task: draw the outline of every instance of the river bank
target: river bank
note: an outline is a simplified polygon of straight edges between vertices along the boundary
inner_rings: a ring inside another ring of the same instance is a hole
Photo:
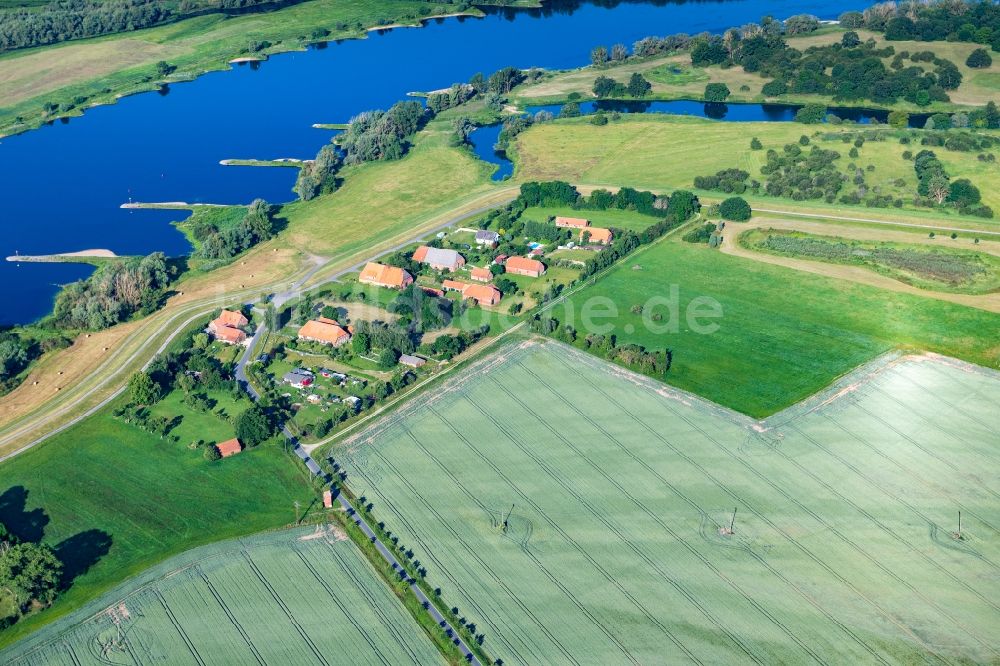
[[[114,104],[127,96],[154,91],[166,94],[168,85],[192,81],[206,74],[241,66],[258,67],[271,56],[347,39],[366,39],[372,32],[404,27],[422,27],[430,20],[484,15],[474,7],[462,12],[449,11],[445,6],[432,7],[418,0],[391,0],[376,3],[365,0],[348,4],[325,0],[311,0],[263,14],[253,13],[232,17],[218,14],[195,17],[146,29],[10,52],[0,56],[0,98],[5,100],[0,110],[0,138],[79,116],[96,107]],[[249,54],[247,34],[252,34],[259,49]],[[156,66],[163,60],[174,69],[166,76]]]

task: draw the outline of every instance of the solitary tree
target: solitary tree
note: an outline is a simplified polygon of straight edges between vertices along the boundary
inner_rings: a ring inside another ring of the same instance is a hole
[[[992,58],[988,52],[983,48],[977,48],[969,55],[966,61],[966,65],[971,68],[989,68],[992,64]]]
[[[604,66],[608,59],[608,50],[603,46],[598,46],[591,50],[590,56],[592,65],[596,67]]]
[[[132,402],[138,405],[149,405],[154,403],[160,398],[160,388],[146,372],[140,371],[132,375],[129,381],[129,389]]]
[[[271,422],[267,415],[260,406],[256,404],[243,412],[236,418],[235,425],[236,436],[244,446],[251,447],[256,446],[270,437],[273,431]]]
[[[725,200],[720,204],[719,213],[723,219],[735,221],[744,221],[750,219],[752,213],[751,208],[747,201],[741,197],[732,197]]]
[[[723,102],[730,96],[731,92],[727,85],[723,83],[711,83],[706,86],[704,96],[706,101],[711,102]]]

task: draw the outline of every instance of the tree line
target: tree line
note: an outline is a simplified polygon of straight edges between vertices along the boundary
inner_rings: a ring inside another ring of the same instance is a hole
[[[886,2],[873,5],[862,12],[851,11],[841,14],[839,21],[847,28],[861,28],[884,33],[886,40],[947,41],[969,42],[989,45],[994,52],[1000,52],[1000,6],[993,2],[984,1],[956,0],[947,2],[907,3]]]

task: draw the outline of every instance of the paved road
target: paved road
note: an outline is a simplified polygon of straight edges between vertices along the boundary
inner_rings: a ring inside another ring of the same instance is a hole
[[[481,214],[496,206],[489,206],[473,210],[451,219],[419,237],[399,244],[367,260],[332,274],[308,290],[316,289],[360,269],[366,262],[388,255],[441,230],[467,219]],[[415,582],[409,585],[419,602],[427,607],[428,612],[441,627],[451,632],[456,645],[468,662],[477,666],[483,666],[478,659],[448,620],[443,616]],[[252,384],[246,372],[247,365],[255,360],[258,343],[266,336],[266,325],[261,324],[249,341],[236,367],[235,378],[255,402],[260,399],[260,394]],[[364,518],[355,511],[353,518],[355,523],[375,546],[378,552],[394,571],[405,571],[390,549],[381,541]],[[293,451],[312,474],[327,481],[329,477],[296,439],[287,426],[282,426],[282,433],[291,444]],[[289,289],[275,294],[271,300],[275,307],[280,309],[287,301],[302,294],[302,287],[323,267],[319,264]],[[338,502],[345,512],[354,509],[342,493],[337,496]]]
[[[405,572],[404,568],[392,552],[373,530],[367,520],[359,513],[355,511],[343,493],[337,493],[337,501],[346,514],[351,517],[364,534],[375,546],[379,553],[395,572]],[[426,606],[428,611],[438,625],[450,632],[457,647],[468,662],[476,666],[483,665],[460,636],[448,619],[444,617],[416,583],[412,583],[408,585],[420,603]],[[303,448],[286,426],[282,426],[282,433],[291,444],[294,452],[313,475],[329,482],[329,476]],[[257,393],[249,384],[245,384],[251,397],[256,401],[260,398]]]
[[[121,371],[142,355],[149,354],[150,342],[139,347],[123,360],[117,363],[118,367],[81,395],[61,404],[51,412],[47,410],[37,416],[31,416],[29,421],[10,434],[3,435],[3,440],[13,440],[25,433],[36,430],[64,415],[71,414],[78,408],[78,404],[94,391],[119,378]],[[188,303],[166,323],[173,325],[173,330],[153,353],[151,357],[163,353],[176,336],[201,317],[205,316],[218,307],[218,298],[213,298],[210,303]],[[124,384],[104,399],[81,412],[76,413],[69,419],[41,435],[27,442],[15,450],[0,457],[0,463],[33,447],[54,435],[64,431],[96,413],[120,395],[125,389]],[[424,237],[428,233],[435,233],[441,229],[483,213],[499,205],[503,205],[503,200],[456,216],[418,237],[399,244],[387,252],[393,252]],[[283,302],[300,292],[302,286],[324,268],[325,264],[319,264],[311,269],[289,289],[274,295]],[[238,375],[246,381],[245,369],[246,361],[252,356],[244,355],[237,370]],[[172,324],[181,316],[194,312],[181,323]],[[337,278],[333,276],[310,288],[315,288]],[[366,262],[360,262],[347,271],[357,270]],[[142,367],[148,367],[151,358]],[[254,347],[257,342],[250,342]],[[250,289],[243,292],[250,293]]]
[[[360,270],[369,262],[392,254],[416,242],[420,242],[444,229],[460,223],[465,220],[482,214],[502,204],[494,204],[481,207],[456,216],[416,237],[397,244],[369,258],[334,273],[307,289],[302,289],[305,284],[324,268],[324,264],[317,265],[296,282],[288,289],[274,294],[270,300],[276,309],[280,309],[284,304],[308,291],[314,290]],[[261,324],[247,345],[237,364],[235,371],[235,379],[244,385],[254,400],[259,399],[258,392],[252,385],[246,372],[247,365],[256,358],[256,351],[259,341],[265,337],[267,329],[265,324]]]

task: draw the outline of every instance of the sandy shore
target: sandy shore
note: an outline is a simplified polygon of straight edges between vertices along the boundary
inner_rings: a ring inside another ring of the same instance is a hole
[[[178,201],[172,202],[129,202],[121,204],[119,208],[126,209],[192,209],[196,207],[223,207],[228,204],[202,203],[190,203]]]
[[[79,251],[42,255],[13,255],[6,258],[7,262],[57,262],[81,258],[114,258],[119,255],[108,249],[88,249]]]

